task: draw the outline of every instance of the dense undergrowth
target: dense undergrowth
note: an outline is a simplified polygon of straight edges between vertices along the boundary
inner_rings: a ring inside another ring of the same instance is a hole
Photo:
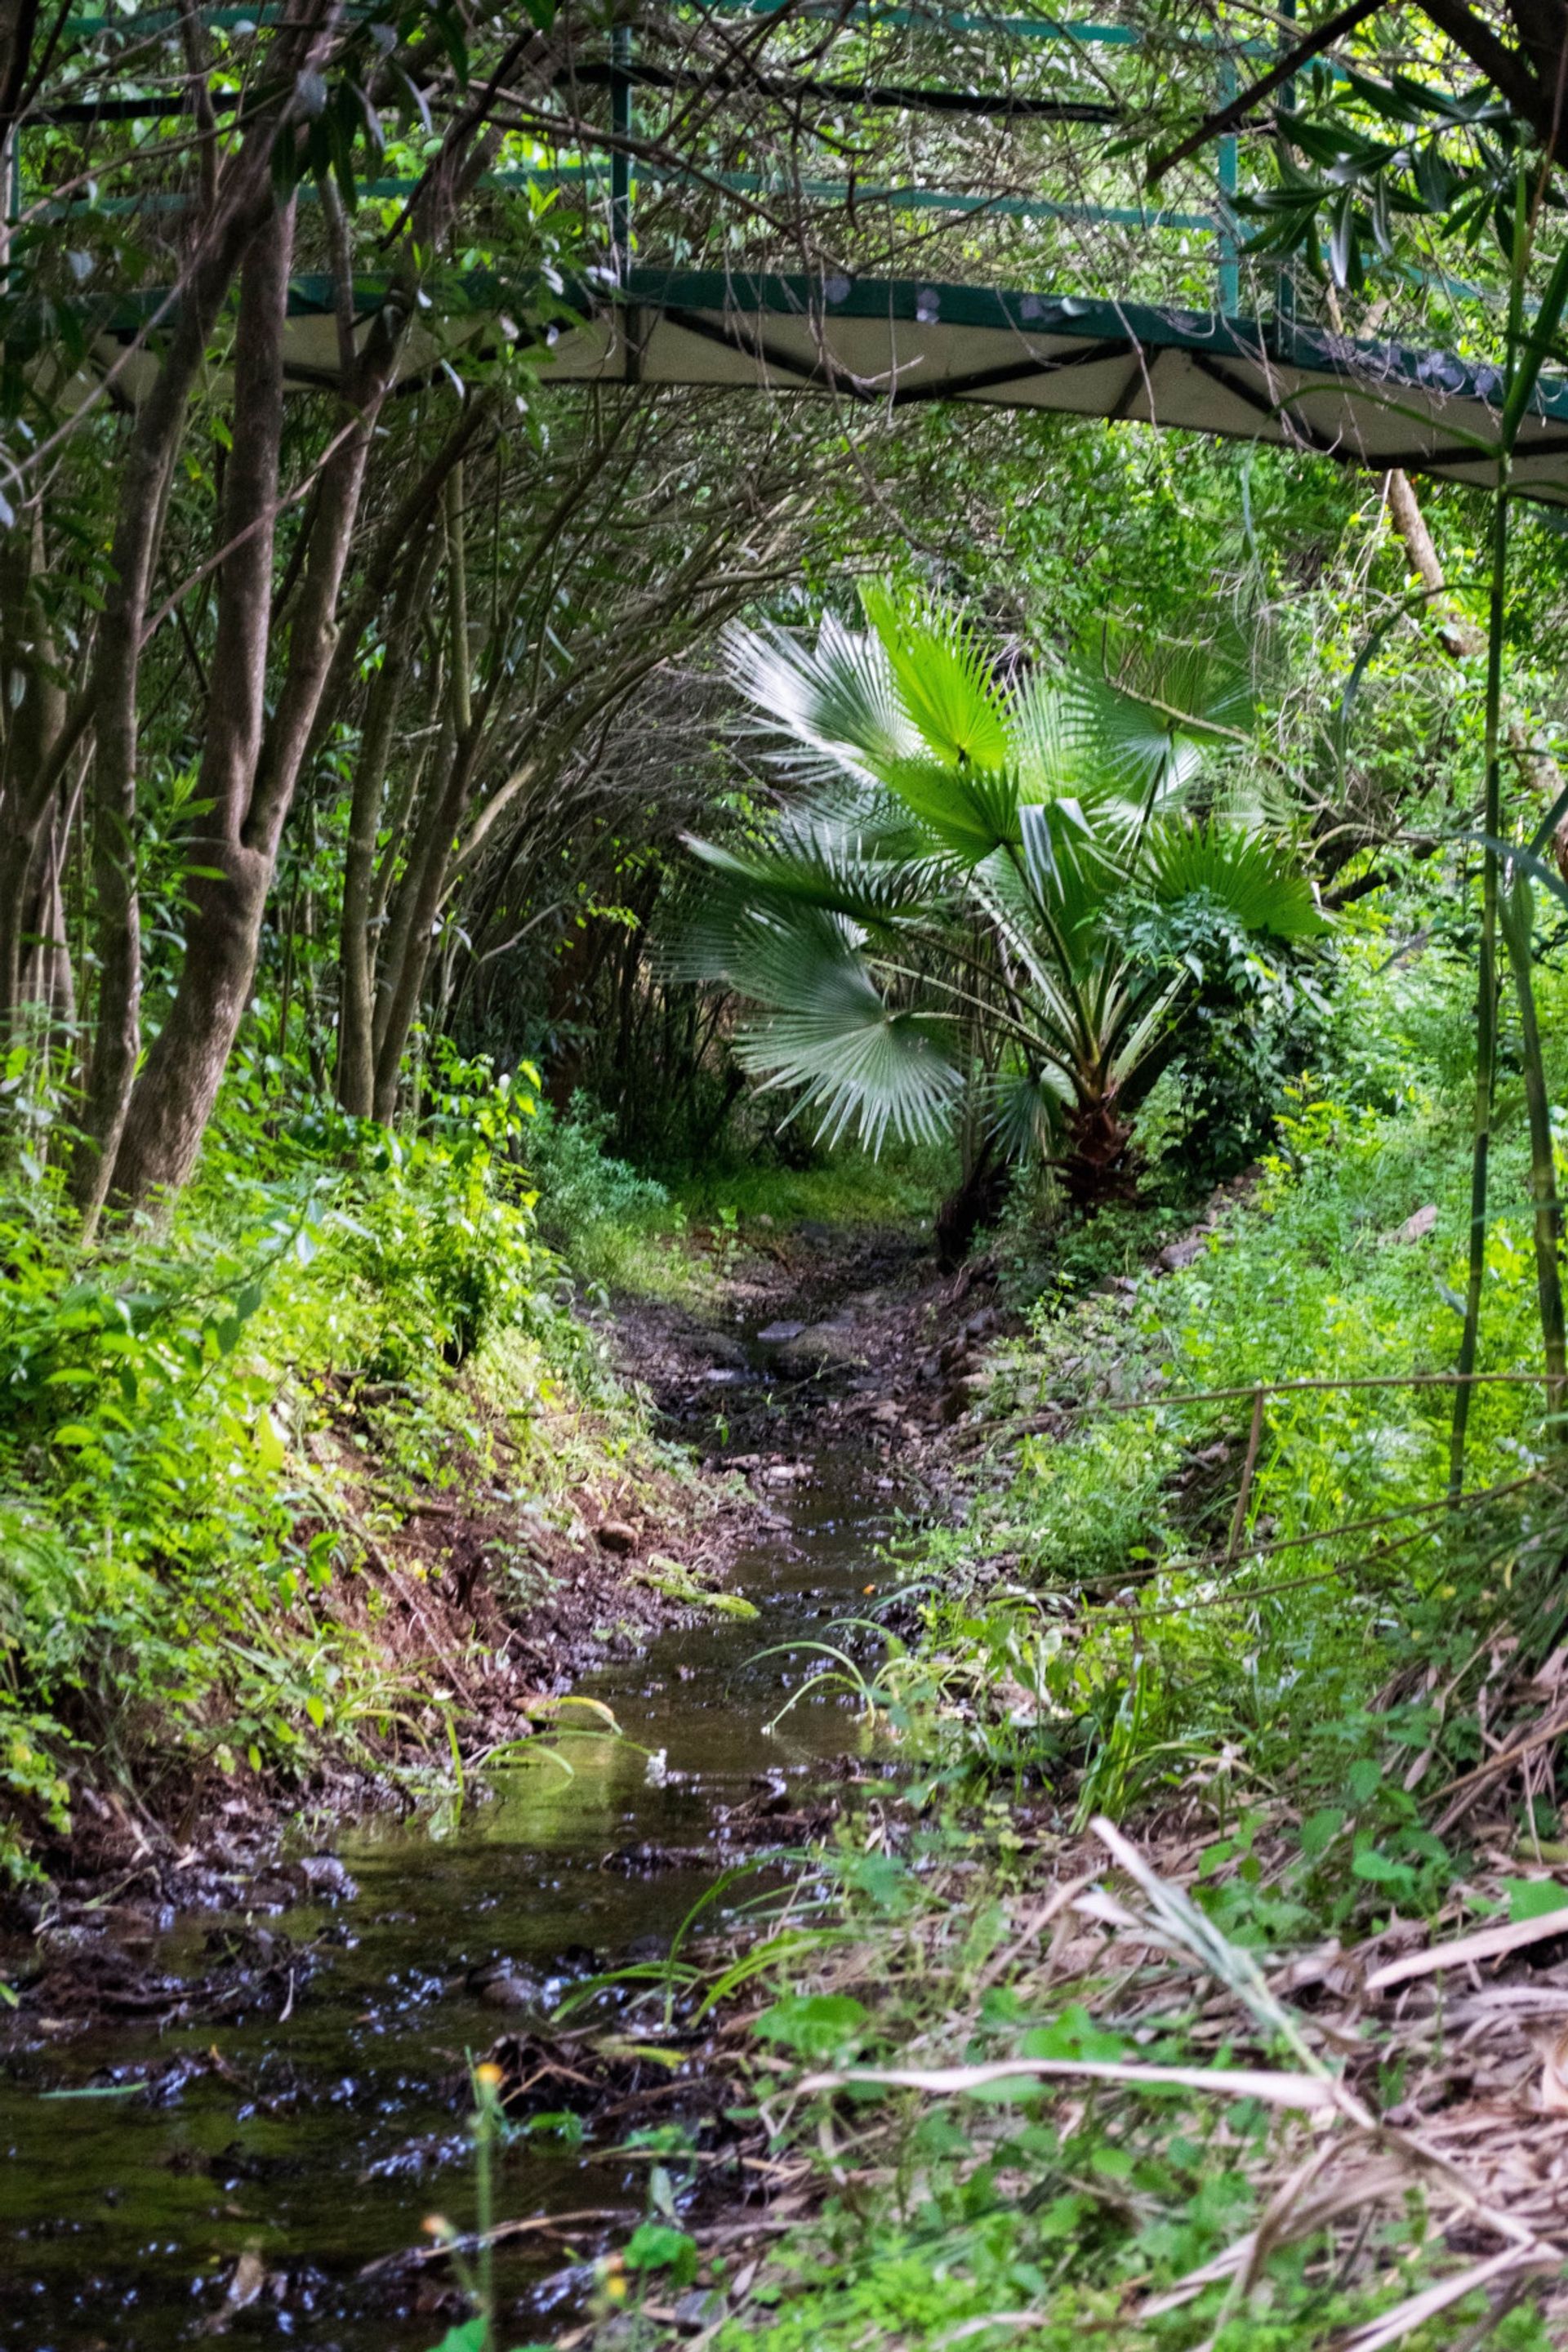
[[[456,1069],[416,1139],[343,1120],[284,1139],[237,1085],[192,1186],[164,1223],[112,1228],[85,1255],[47,1176],[21,1177],[0,1196],[0,1238],[8,1276],[0,1296],[0,1539],[8,1570],[0,1607],[0,1861],[16,1875],[68,1831],[72,1795],[82,1787],[161,1819],[175,1802],[188,1816],[226,1782],[298,1792],[321,1758],[384,1766],[395,1744],[416,1768],[449,1766],[452,1731],[375,1568],[413,1497],[504,1498],[520,1538],[489,1545],[503,1602],[524,1610],[548,1580],[529,1522],[570,1528],[577,1492],[675,1468],[651,1442],[640,1406],[612,1379],[599,1341],[573,1310],[571,1277],[537,1230],[534,1182],[522,1155],[532,1103],[479,1069]],[[398,1580],[425,1583],[432,1565],[416,1557],[399,1566]]]
[[[1471,1417],[1463,1506],[1447,1507],[1450,1387],[1464,1260],[1471,1033],[1462,977],[1438,954],[1405,958],[1373,927],[1346,950],[1337,1023],[1321,1067],[1289,1087],[1274,1147],[1243,1182],[1184,1205],[1177,1169],[1144,1207],[1058,1228],[1047,1252],[1019,1210],[1000,1246],[1006,1281],[1029,1313],[955,1440],[962,1508],[896,1549],[899,1633],[856,1687],[889,1773],[731,1971],[753,2019],[752,2084],[810,2223],[773,2248],[717,2340],[731,2351],[1018,2342],[1237,2352],[1355,2342],[1544,2347],[1555,2323],[1472,2280],[1417,2182],[1297,2232],[1308,2178],[1334,2178],[1327,2137],[1263,2100],[1224,2095],[1226,2064],[1346,2067],[1377,2109],[1420,2118],[1420,2070],[1434,2062],[1369,2021],[1328,2042],[1262,1991],[1258,1971],[1437,1920],[1447,1934],[1563,1904],[1552,1867],[1568,1855],[1549,1792],[1439,1829],[1453,1784],[1486,1755],[1487,1695],[1535,1670],[1562,1636],[1565,1501],[1537,1384],[1483,1385]],[[1504,1089],[1481,1370],[1533,1371],[1538,1340],[1522,1112]],[[1215,2094],[1008,2079],[938,2092],[807,2080],[824,2070],[947,2069],[1060,2060],[1214,2069]],[[1173,1876],[1175,1927],[1156,1966],[1122,1894],[1087,1932],[1066,1899],[1107,1874],[1089,1823],[1108,1814]],[[1266,2252],[1175,2293],[1264,2220]]]

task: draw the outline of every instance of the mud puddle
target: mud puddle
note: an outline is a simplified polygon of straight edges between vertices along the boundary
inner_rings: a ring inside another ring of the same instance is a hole
[[[279,2009],[276,1970],[268,2012],[155,2029],[124,2017],[41,2043],[14,2063],[0,2091],[0,2341],[34,2352],[153,2352],[214,2335],[342,2352],[428,2352],[463,2309],[445,2266],[366,2268],[420,2243],[426,2215],[471,2221],[466,2060],[542,2014],[584,1975],[664,1953],[701,1897],[769,1835],[786,1843],[826,1818],[861,1738],[852,1704],[839,1692],[809,1691],[776,1720],[820,1661],[808,1649],[833,1620],[864,1612],[895,1502],[891,1479],[869,1450],[840,1448],[768,1496],[778,1523],[738,1560],[730,1583],[759,1613],[664,1633],[644,1656],[583,1682],[579,1695],[612,1711],[622,1737],[610,1737],[590,1706],[564,1711],[556,1756],[500,1773],[497,1795],[443,1822],[345,1834],[337,1850],[359,1893],[257,1923],[314,1950]],[[546,2340],[580,2313],[589,2260],[645,2216],[648,2163],[594,2152],[564,2108],[504,2153],[496,2210],[542,2225],[502,2248],[498,2273],[507,2341]],[[163,1969],[200,1969],[214,1919],[183,1920],[136,1957]],[[714,1929],[758,1891],[752,1873],[722,1887],[703,1916]],[[770,1352],[748,1342],[748,1358],[766,1385]]]

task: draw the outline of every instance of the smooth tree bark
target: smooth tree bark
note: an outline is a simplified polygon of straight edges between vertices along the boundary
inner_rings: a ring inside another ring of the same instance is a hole
[[[94,1035],[87,1069],[80,1139],[71,1171],[71,1192],[89,1232],[107,1194],[126,1125],[141,1041],[142,943],[135,839],[142,664],[170,489],[192,398],[218,318],[248,249],[275,216],[272,152],[300,105],[300,84],[325,58],[336,16],[329,0],[306,0],[279,46],[277,102],[261,107],[195,230],[158,370],[131,428],[121,469],[108,588],[86,694],[84,721],[93,738],[90,798],[98,1002]]]
[[[205,812],[190,841],[185,958],[179,988],[136,1089],[116,1158],[114,1190],[137,1201],[147,1196],[163,1167],[187,1170],[201,1139],[203,1100],[215,1097],[249,987],[245,941],[259,923],[272,869],[261,847],[246,836],[265,723],[277,496],[284,403],[284,342],[295,212],[293,205],[253,238],[243,267],[234,365],[233,444],[226,472],[222,528],[225,548],[197,798]],[[173,1066],[180,1082],[172,1087],[157,1082]]]
[[[5,710],[0,716],[0,1045],[11,1033],[23,1005],[47,1000],[59,1011],[68,1000],[68,953],[64,940],[59,888],[61,795],[67,778],[68,696],[41,593],[47,570],[41,515],[36,513],[30,529],[18,525],[0,560],[0,664],[8,685]]]
[[[421,271],[442,243],[458,207],[489,160],[492,138],[479,135],[483,114],[469,108],[455,125],[409,215],[399,286],[374,315],[362,352],[353,352],[351,257],[346,236],[339,235],[334,262],[339,299],[342,425],[316,485],[304,564],[288,612],[288,651],[276,703],[247,778],[237,777],[219,877],[195,891],[186,927],[185,959],[173,1004],[138,1079],[114,1160],[110,1190],[117,1204],[131,1209],[179,1190],[191,1173],[253,985],[267,902],[285,822],[322,715],[323,698],[341,651],[340,602],[383,408],[395,383]],[[220,675],[214,693],[227,690]]]

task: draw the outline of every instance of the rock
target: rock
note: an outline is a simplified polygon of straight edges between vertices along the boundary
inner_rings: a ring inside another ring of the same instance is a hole
[[[352,1900],[359,1894],[357,1885],[338,1858],[328,1853],[300,1857],[294,1865],[310,1895],[321,1899]]]
[[[698,1335],[696,1344],[714,1364],[742,1370],[748,1369],[748,1360],[744,1347],[728,1334],[705,1329]]]
[[[757,1337],[760,1344],[780,1344],[794,1340],[806,1328],[800,1321],[780,1320],[772,1323],[759,1331]]]
[[[681,1603],[737,1618],[752,1619],[759,1614],[755,1605],[738,1595],[712,1591],[701,1582],[689,1566],[666,1554],[653,1553],[647,1567],[634,1572],[634,1580]]]
[[[1158,1254],[1156,1263],[1167,1271],[1177,1271],[1196,1260],[1204,1252],[1205,1245],[1204,1238],[1200,1235],[1189,1234],[1168,1245]]]
[[[479,1988],[479,1998],[487,2006],[510,2011],[531,2011],[539,2009],[542,2000],[542,1987],[536,1980],[504,1965],[495,1973],[488,1977]]]
[[[774,1221],[771,1214],[764,1212],[757,1214],[752,1221],[759,1228],[768,1231],[773,1231],[774,1224]]]
[[[972,1315],[963,1325],[964,1333],[970,1340],[984,1339],[997,1328],[999,1318],[995,1309],[992,1307],[985,1307]]]
[[[852,1327],[838,1323],[826,1322],[806,1327],[784,1345],[779,1360],[786,1368],[811,1370],[828,1366],[853,1367],[865,1363],[867,1351]]]
[[[942,1402],[941,1416],[944,1423],[952,1423],[984,1396],[991,1385],[990,1374],[975,1372],[967,1374],[957,1381],[946,1391]]]
[[[681,2294],[673,2308],[673,2326],[683,2335],[708,2335],[724,2315],[726,2305],[722,2291],[715,2287],[696,2287]]]
[[[637,1529],[627,1522],[615,1519],[605,1519],[595,1529],[596,1539],[601,1549],[615,1555],[625,1556],[635,1553],[638,1548],[639,1537]]]
[[[1417,1209],[1389,1238],[1395,1244],[1413,1244],[1429,1235],[1436,1226],[1438,1215],[1437,1204],[1426,1204]]]

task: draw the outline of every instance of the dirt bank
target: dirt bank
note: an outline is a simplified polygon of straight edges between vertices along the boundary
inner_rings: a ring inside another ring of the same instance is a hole
[[[273,1942],[223,1939],[193,1975],[167,1982],[134,1957],[161,1922],[195,1910],[266,1919],[313,1897],[348,1893],[332,1853],[339,1823],[377,1808],[408,1810],[449,1766],[454,1738],[468,1776],[499,1748],[552,1731],[562,1701],[586,1675],[637,1657],[665,1627],[710,1620],[739,1548],[772,1521],[825,1445],[866,1450],[909,1490],[933,1495],[942,1483],[942,1433],[967,1401],[986,1338],[1000,1326],[986,1267],[938,1278],[927,1247],[902,1235],[809,1226],[723,1251],[702,1309],[625,1298],[599,1320],[620,1376],[644,1391],[658,1446],[616,1461],[612,1432],[574,1414],[574,1452],[592,1471],[544,1509],[514,1468],[515,1444],[499,1424],[484,1452],[447,1453],[438,1486],[393,1474],[388,1399],[363,1390],[344,1395],[312,1454],[342,1525],[358,1537],[362,1565],[315,1606],[369,1644],[397,1688],[384,1722],[369,1721],[353,1750],[328,1749],[293,1783],[247,1769],[168,1768],[153,1780],[107,1781],[96,1753],[74,1772],[70,1827],[40,1844],[48,1881],[18,1888],[10,1899],[5,1967],[27,2019],[83,2020],[95,2014],[223,2016],[247,2003],[282,2006],[313,1963]]]

